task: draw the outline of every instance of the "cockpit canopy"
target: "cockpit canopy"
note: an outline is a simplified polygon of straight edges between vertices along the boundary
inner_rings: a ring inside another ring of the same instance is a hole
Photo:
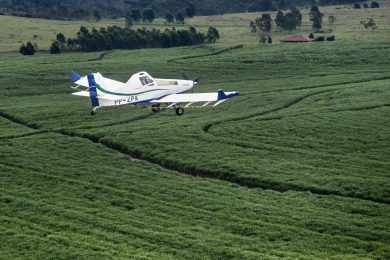
[[[144,86],[147,85],[152,84],[154,83],[153,79],[149,78],[151,77],[146,76],[142,76],[138,78],[140,79],[138,80],[140,80],[142,85]]]
[[[140,72],[131,76],[129,80],[127,81],[126,85],[129,87],[134,88],[151,87],[156,86],[155,80],[146,72]]]

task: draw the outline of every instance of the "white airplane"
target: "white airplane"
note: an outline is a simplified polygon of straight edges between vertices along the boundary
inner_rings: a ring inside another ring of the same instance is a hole
[[[91,115],[94,115],[98,108],[103,107],[116,106],[128,104],[141,105],[152,105],[152,112],[160,112],[162,104],[166,106],[164,107],[175,109],[177,115],[183,115],[184,109],[189,107],[196,103],[203,103],[195,107],[205,107],[212,104],[215,107],[233,97],[239,95],[238,91],[228,92],[221,91],[210,93],[182,93],[191,89],[198,84],[198,80],[157,79],[152,78],[147,72],[140,72],[132,75],[128,81],[124,83],[104,77],[101,73],[90,73],[86,76],[82,77],[73,71],[71,75],[72,82],[76,85],[74,88],[84,87],[83,90],[72,94],[78,96],[89,97],[92,104],[92,108]]]

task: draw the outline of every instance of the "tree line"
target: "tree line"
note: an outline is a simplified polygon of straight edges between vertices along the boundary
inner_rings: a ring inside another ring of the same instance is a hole
[[[155,17],[167,17],[168,13],[175,17],[191,17],[191,13],[195,10],[198,15],[209,15],[222,14],[228,12],[248,12],[284,10],[292,6],[307,6],[315,4],[325,5],[362,3],[361,0],[274,0],[220,0],[216,1],[204,0],[185,0],[187,1],[178,0],[87,0],[0,0],[0,13],[11,14],[21,16],[36,17],[52,19],[99,19],[105,17],[113,18],[124,17],[130,12],[137,9],[142,13],[147,10],[153,10]]]
[[[82,51],[87,52],[117,49],[130,49],[153,48],[165,48],[181,46],[196,45],[204,43],[215,43],[219,38],[219,33],[217,29],[210,26],[206,34],[199,32],[196,28],[192,27],[185,29],[177,30],[176,28],[168,29],[162,31],[155,29],[149,30],[145,28],[138,29],[124,28],[116,26],[111,26],[104,28],[88,30],[87,28],[82,26],[77,34],[76,38],[67,38],[61,33],[57,34],[56,40],[52,44],[49,51],[54,54],[64,51]]]
[[[290,10],[286,11],[279,10],[276,15],[274,21],[276,25],[279,29],[284,30],[290,31],[294,30],[302,24],[302,15],[299,9],[295,7],[291,7]],[[250,22],[249,26],[252,32],[258,32],[256,31],[262,32],[268,34],[271,32],[273,20],[270,14],[265,13],[260,17],[256,18],[256,20]],[[322,27],[323,13],[321,13],[318,6],[313,6],[310,10],[309,16],[312,23],[312,27],[315,32],[319,31]]]
[[[138,22],[147,22],[151,23],[157,18],[157,14],[154,10],[149,8],[150,9],[139,10],[141,9],[134,9],[126,13],[125,17],[126,23],[128,27]],[[194,5],[190,4],[189,4],[186,8],[175,13],[168,12],[164,17],[167,23],[173,23],[175,22],[180,23],[184,23],[185,18],[188,17],[190,18],[195,16],[196,12],[196,9]]]
[[[366,3],[360,4],[362,3],[357,3],[353,4],[353,8],[355,9],[366,8],[380,8],[380,4],[378,2],[374,1],[369,4],[370,3]]]

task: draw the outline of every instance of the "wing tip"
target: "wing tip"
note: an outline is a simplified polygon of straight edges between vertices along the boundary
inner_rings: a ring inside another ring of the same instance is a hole
[[[237,91],[235,91],[227,94],[221,89],[219,90],[218,91],[218,100],[222,100],[231,98],[235,96],[239,96],[241,94]]]

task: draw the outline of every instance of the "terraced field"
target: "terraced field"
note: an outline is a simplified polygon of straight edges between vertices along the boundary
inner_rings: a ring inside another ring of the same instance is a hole
[[[291,45],[247,46],[223,52],[223,45],[187,48],[114,51],[109,53],[67,54],[56,56],[40,54],[30,58],[11,53],[0,55],[0,259],[81,259],[85,258],[144,259],[208,259],[390,259],[390,121],[388,115],[390,111],[390,39],[373,31],[374,41],[320,43]],[[187,110],[185,116],[177,117],[172,110],[154,114],[146,107],[124,107],[101,109],[95,118],[90,116],[88,100],[70,96],[68,74],[73,69],[83,73],[93,70],[117,79],[126,80],[133,71],[145,70],[157,77],[180,77],[183,72],[192,77],[202,76],[199,91],[222,89],[241,91],[241,96],[215,108]]]

